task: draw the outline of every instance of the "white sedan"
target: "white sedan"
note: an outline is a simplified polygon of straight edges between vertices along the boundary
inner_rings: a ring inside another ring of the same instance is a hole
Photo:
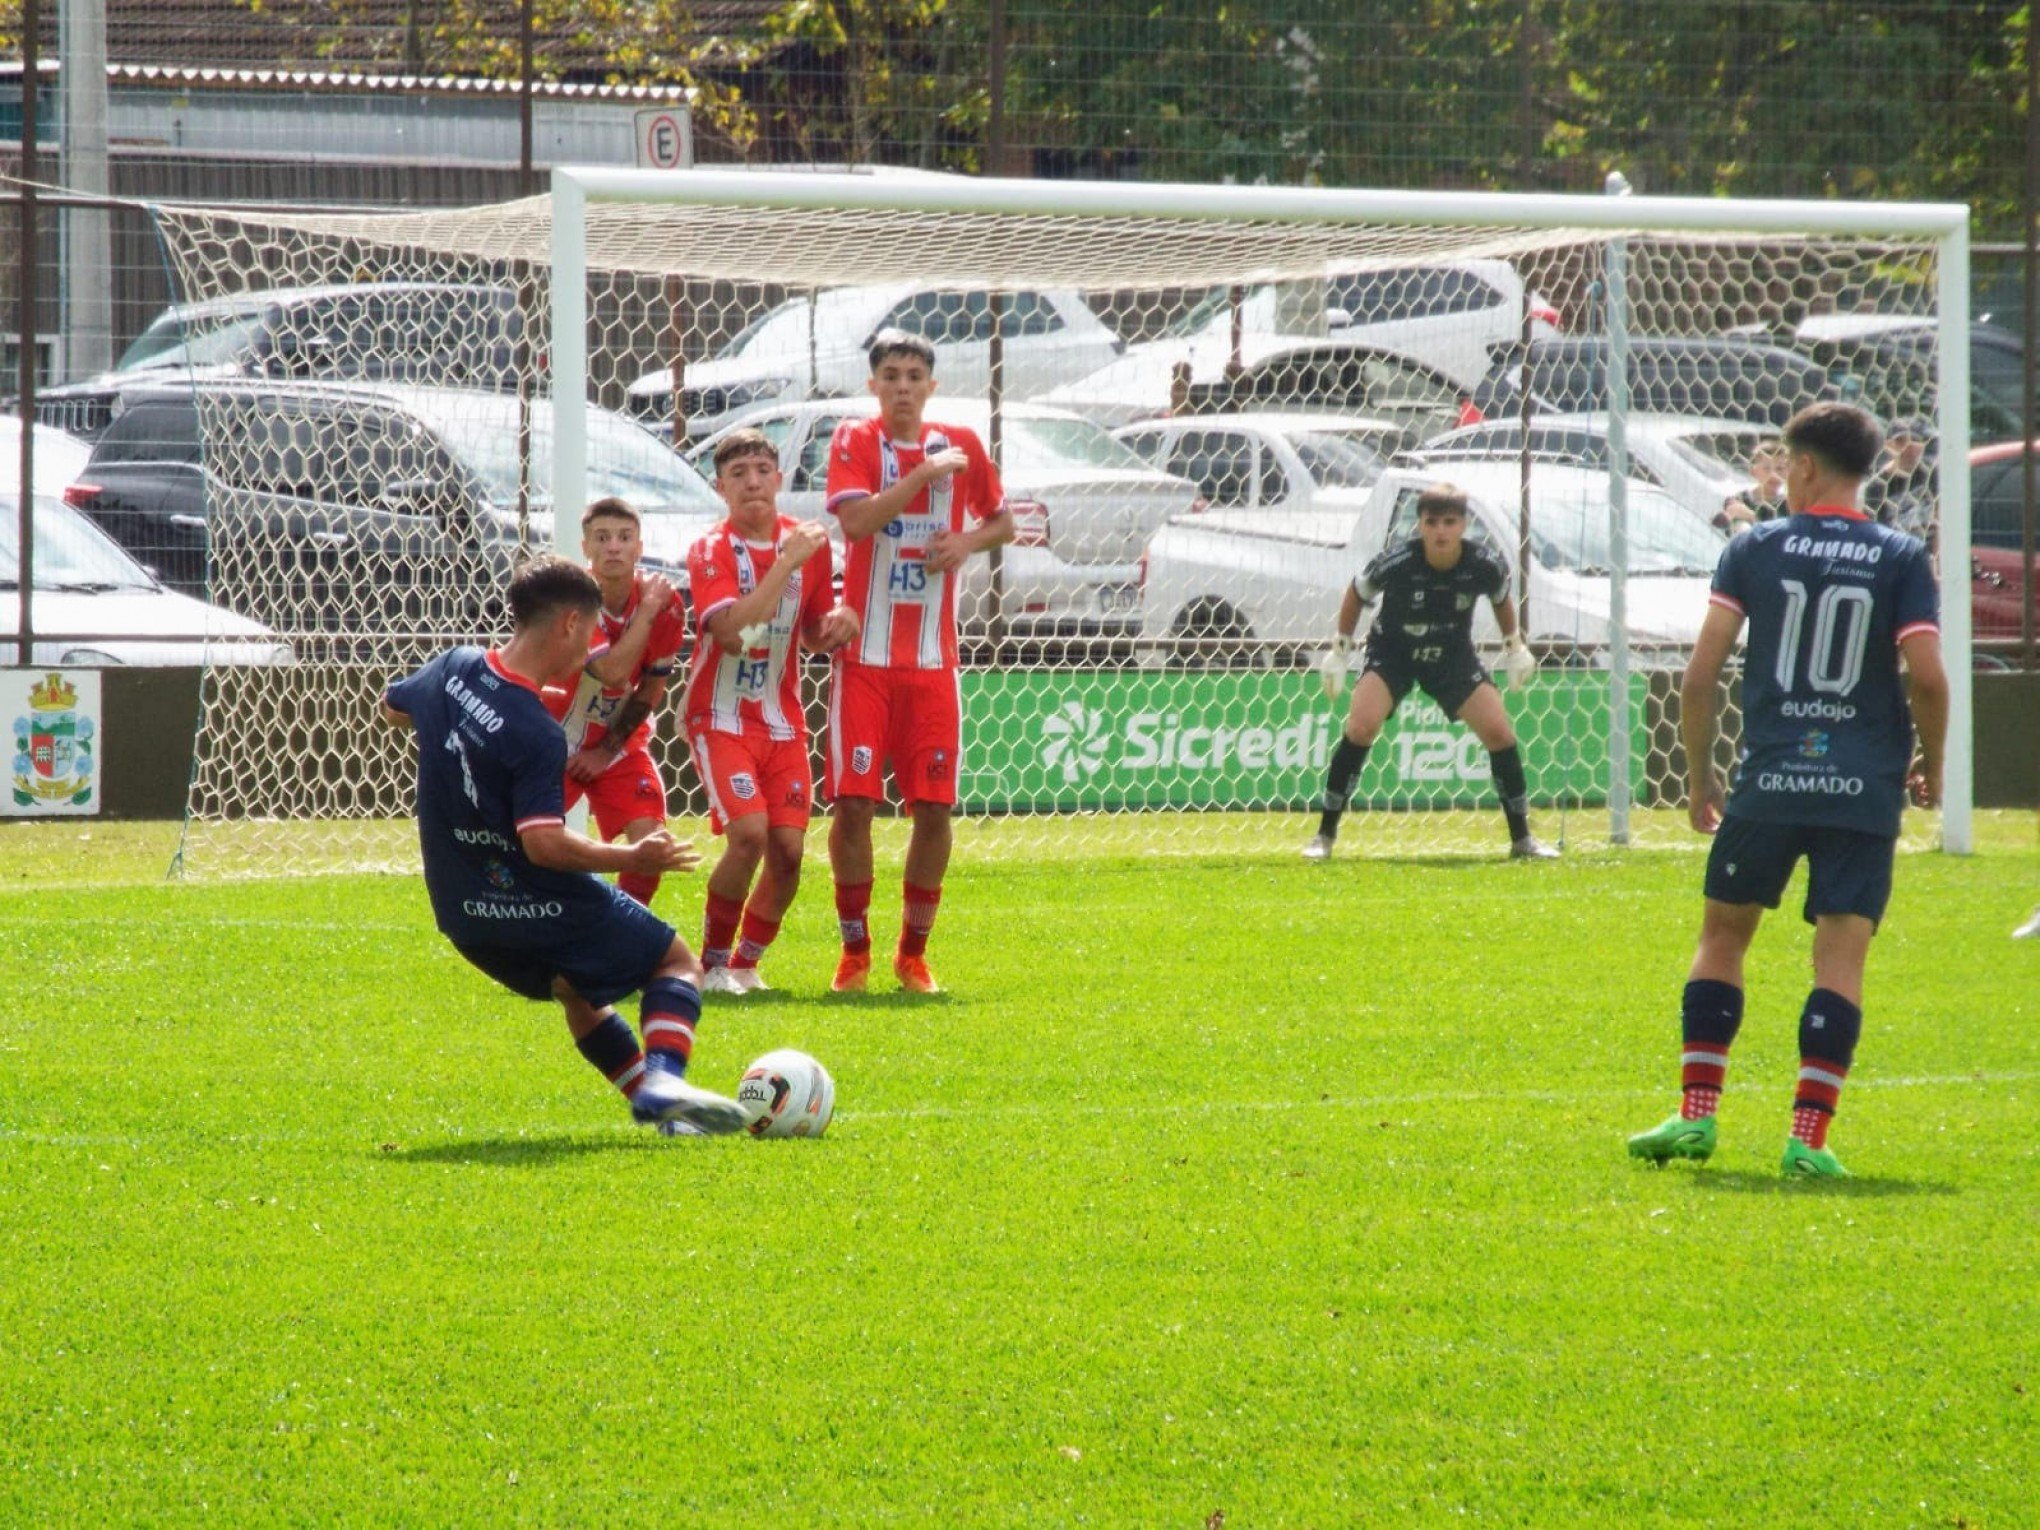
[[[936,355],[935,375],[946,395],[978,394],[989,389],[991,344],[995,320],[992,295],[983,290],[949,290],[903,284],[832,288],[790,299],[751,322],[711,358],[686,364],[682,396],[688,436],[697,439],[722,427],[750,408],[772,403],[860,393],[869,377],[868,347],[878,330],[896,327],[929,341]],[[1107,364],[1125,347],[1075,291],[1026,289],[1003,295],[1003,388],[1012,398],[1027,398]],[[672,419],[672,372],[662,368],[639,377],[629,388],[629,409],[653,423]]]
[[[1261,663],[1296,656],[1329,640],[1344,586],[1386,545],[1415,535],[1417,496],[1440,476],[1436,470],[1390,467],[1359,511],[1232,511],[1177,517],[1157,533],[1149,548],[1142,639],[1155,650],[1193,659]],[[1539,465],[1533,470],[1527,636],[1546,648],[1593,651],[1607,644],[1609,611],[1608,482],[1605,474],[1568,466]],[[1632,482],[1628,500],[1627,629],[1631,644],[1648,649],[1689,647],[1706,613],[1708,583],[1725,538],[1656,489]],[[1468,493],[1475,516],[1468,535],[1513,550],[1518,546],[1518,469],[1515,463],[1452,463],[1449,477]],[[1483,602],[1473,631],[1478,642],[1496,639],[1492,613]]]
[[[1750,457],[1760,443],[1777,438],[1778,429],[1766,424],[1689,415],[1641,413],[1627,417],[1625,438],[1632,478],[1657,486],[1710,524],[1729,499],[1744,496],[1752,488]],[[1534,415],[1529,425],[1532,457],[1606,471],[1609,459],[1608,416],[1604,411]],[[1521,419],[1494,419],[1442,433],[1414,448],[1411,456],[1449,477],[1459,460],[1519,459],[1524,437]]]
[[[58,500],[39,495],[33,500],[34,532],[33,591],[30,609],[35,637],[28,664],[84,666],[117,665],[275,664],[292,662],[293,650],[260,623],[167,589],[81,513]],[[0,664],[20,664],[21,573],[18,494],[0,491]]]
[[[1065,411],[1009,403],[1003,407],[1002,477],[1016,525],[1016,540],[1001,550],[1001,609],[1008,631],[1016,637],[1130,637],[1139,624],[1140,559],[1152,533],[1169,517],[1192,509],[1197,493],[1189,482],[1155,471],[1097,426]],[[830,441],[839,422],[872,416],[877,402],[868,395],[790,404],[750,413],[691,449],[689,457],[705,476],[712,477],[714,449],[731,429],[757,427],[778,447],[785,482],[779,501],[784,514],[831,524],[840,567],[842,539],[824,505]],[[987,631],[993,611],[989,558],[978,556],[967,561],[958,598],[959,625],[967,634]],[[929,405],[929,423],[962,425],[991,447],[989,402],[940,394]]]
[[[1363,417],[1280,413],[1247,413],[1193,416],[1120,427],[1112,435],[1152,466],[1198,485],[1208,509],[1325,510],[1360,507],[1403,440],[1403,431],[1394,422]]]

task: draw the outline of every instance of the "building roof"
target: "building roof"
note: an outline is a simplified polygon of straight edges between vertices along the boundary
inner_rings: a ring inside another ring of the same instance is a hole
[[[165,66],[110,63],[107,67],[108,86],[121,87],[305,94],[371,94],[386,93],[463,98],[515,98],[521,90],[519,81],[452,76],[420,76],[307,69],[301,70]],[[532,93],[536,100],[667,103],[686,99],[691,92],[679,85],[622,85],[534,80]],[[52,81],[61,74],[59,61],[46,55],[39,59],[38,77]],[[0,81],[18,81],[22,69],[19,59],[0,61]]]

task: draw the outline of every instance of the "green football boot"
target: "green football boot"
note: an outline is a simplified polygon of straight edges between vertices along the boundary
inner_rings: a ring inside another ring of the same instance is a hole
[[[1716,1146],[1716,1122],[1713,1115],[1690,1120],[1674,1115],[1652,1130],[1631,1136],[1628,1140],[1628,1151],[1631,1157],[1645,1159],[1660,1165],[1672,1159],[1685,1159],[1702,1163],[1711,1156]]]
[[[1828,1178],[1846,1178],[1851,1176],[1829,1148],[1812,1148],[1797,1138],[1788,1138],[1781,1167],[1782,1174],[1789,1178],[1823,1177]]]

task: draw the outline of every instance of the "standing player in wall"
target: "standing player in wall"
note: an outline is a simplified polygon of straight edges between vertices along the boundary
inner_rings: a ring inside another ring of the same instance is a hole
[[[781,516],[776,503],[782,479],[775,447],[763,433],[745,428],[727,435],[714,454],[717,489],[730,509],[728,519],[691,549],[687,567],[700,631],[683,711],[696,766],[709,798],[713,830],[726,837],[726,848],[707,884],[703,991],[737,994],[765,988],[758,967],[797,891],[812,795],[806,723],[800,691],[800,649],[829,652],[857,637],[857,617],[832,602],[832,560],[825,526]],[[761,859],[765,870],[752,888]]]
[[[575,690],[548,691],[548,706],[566,729],[570,751],[567,767],[566,804],[570,811],[586,793],[602,839],[635,842],[665,825],[666,803],[662,777],[649,749],[651,714],[662,701],[687,633],[683,605],[667,579],[640,571],[641,521],[635,509],[619,498],[603,498],[592,503],[582,515],[583,553],[602,591],[602,605],[587,661]],[[627,894],[648,907],[661,879],[655,871],[620,873],[617,885]]]
[[[583,664],[601,607],[601,591],[592,575],[564,559],[544,557],[522,566],[508,588],[514,635],[500,650],[454,648],[386,690],[384,720],[413,730],[418,743],[416,806],[426,886],[438,926],[465,959],[503,986],[528,999],[559,1001],[578,1051],[624,1095],[635,1119],[687,1133],[733,1133],[745,1123],[737,1103],[684,1081],[699,1015],[699,968],[684,942],[645,907],[589,873],[651,874],[692,868],[699,857],[660,826],[628,844],[602,844],[565,827],[566,739],[540,699],[541,686]],[[613,1007],[617,998],[640,992],[643,1045]]]
[[[1788,1176],[1842,1176],[1845,1172],[1825,1140],[1859,1037],[1867,951],[1889,900],[1901,815],[1908,790],[1921,807],[1939,803],[1949,692],[1938,633],[1938,595],[1926,545],[1867,517],[1858,506],[1883,445],[1875,420],[1855,406],[1827,402],[1803,410],[1785,426],[1788,514],[1732,540],[1717,564],[1712,601],[1682,685],[1682,738],[1688,763],[1689,813],[1695,829],[1714,835],[1705,876],[1702,930],[1683,995],[1682,1099],[1679,1114],[1628,1141],[1629,1154],[1660,1164],[1675,1157],[1704,1162],[1716,1147],[1716,1110],[1744,1007],[1744,959],[1766,908],[1776,908],[1800,857],[1809,862],[1803,917],[1813,925],[1814,986],[1800,1011],[1798,1084],[1782,1168]],[[1742,691],[1743,741],[1736,785],[1726,804],[1714,762],[1719,676],[1747,620],[1749,632]],[[1921,766],[1909,775],[1917,715]],[[1911,677],[1911,706],[1901,684],[1900,659]]]
[[[911,992],[939,991],[925,957],[951,849],[961,738],[955,599],[958,572],[968,556],[1012,540],[1013,525],[997,470],[973,432],[923,423],[923,411],[935,389],[933,348],[920,338],[890,328],[875,336],[869,354],[877,417],[840,425],[830,448],[826,501],[848,540],[844,597],[861,622],[861,637],[837,654],[831,697],[828,784],[833,806],[830,849],[843,951],[832,987],[841,992],[865,988],[870,965],[869,911],[873,878],[872,822],[888,764],[912,821],[904,872],[904,913],[894,975]]]
[[[1328,860],[1353,787],[1386,721],[1412,686],[1421,686],[1448,716],[1469,726],[1488,751],[1515,858],[1548,860],[1558,853],[1532,835],[1528,821],[1527,781],[1514,732],[1502,702],[1472,643],[1472,626],[1478,600],[1490,600],[1505,644],[1505,673],[1514,685],[1528,683],[1537,667],[1521,636],[1504,561],[1484,545],[1466,538],[1469,509],[1465,494],[1448,483],[1426,488],[1417,500],[1418,536],[1379,554],[1344,592],[1335,642],[1319,667],[1327,696],[1336,702],[1343,691],[1355,629],[1366,606],[1379,598],[1382,607],[1367,638],[1361,677],[1354,687],[1344,728],[1330,762],[1318,831],[1302,850],[1306,860]]]

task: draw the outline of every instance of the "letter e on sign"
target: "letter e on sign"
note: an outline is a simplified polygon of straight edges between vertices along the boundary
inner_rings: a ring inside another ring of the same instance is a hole
[[[637,165],[641,168],[671,169],[689,167],[693,164],[691,114],[685,105],[641,110],[635,113]]]

